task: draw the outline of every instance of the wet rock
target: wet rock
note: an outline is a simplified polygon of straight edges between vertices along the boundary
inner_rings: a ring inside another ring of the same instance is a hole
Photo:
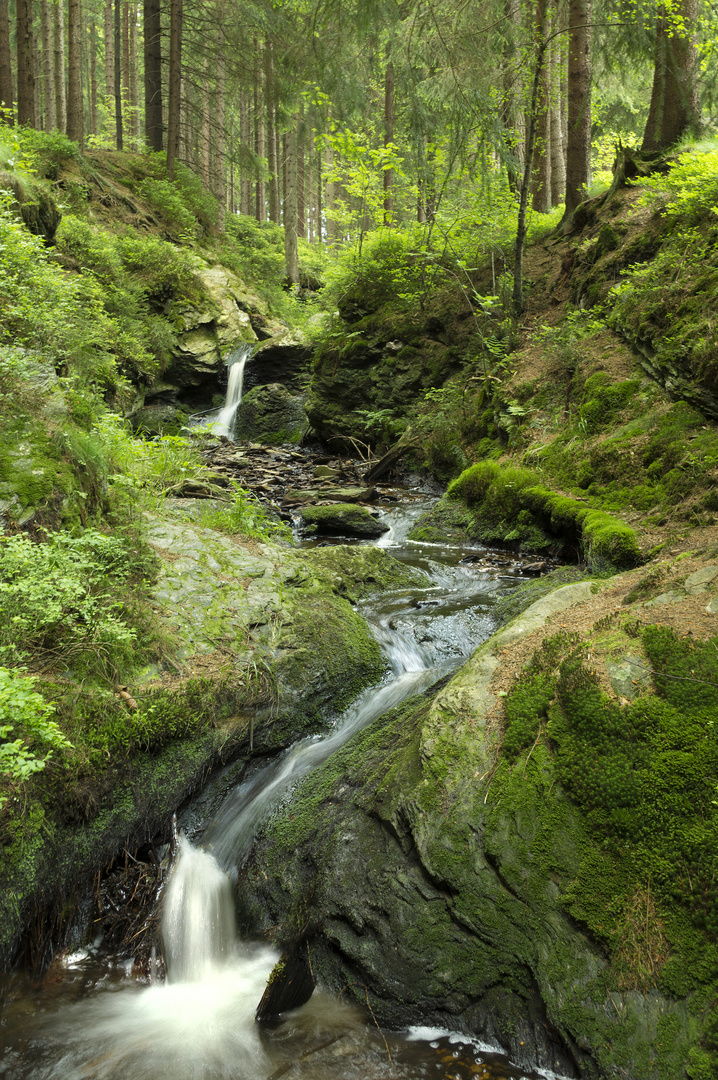
[[[282,385],[275,383],[256,387],[244,396],[237,415],[235,435],[238,441],[248,440],[257,441],[272,445],[291,443],[298,444],[306,433],[309,425],[301,400],[293,395]]]
[[[377,538],[389,530],[389,526],[376,518],[366,508],[356,505],[333,504],[329,506],[314,506],[302,508],[301,515],[303,525],[308,531],[312,530],[318,533],[365,538]]]

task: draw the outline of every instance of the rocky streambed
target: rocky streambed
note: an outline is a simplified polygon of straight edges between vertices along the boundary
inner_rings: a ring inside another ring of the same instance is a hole
[[[652,627],[684,635],[688,626],[698,643],[714,634],[718,565],[700,554],[610,578],[560,583],[562,570],[531,581],[527,559],[478,547],[406,542],[426,497],[399,504],[400,491],[380,490],[373,506],[386,528],[377,545],[326,546],[315,535],[304,550],[237,541],[201,525],[203,500],[177,500],[148,522],[150,542],[164,562],[155,593],[158,611],[177,637],[182,674],[239,673],[264,662],[273,688],[266,700],[221,712],[191,772],[154,794],[153,813],[143,824],[145,841],[162,840],[161,815],[185,804],[181,824],[202,858],[210,858],[221,881],[231,881],[242,944],[200,960],[200,971],[148,988],[130,978],[132,955],[101,946],[63,955],[39,995],[16,981],[5,986],[8,1048],[2,1060],[11,1077],[533,1076],[535,1069],[566,1076],[653,1078],[683,1075],[684,1064],[701,1060],[705,982],[680,980],[680,907],[664,922],[641,890],[641,869],[595,837],[600,825],[587,814],[564,764],[568,736],[561,727],[582,714],[571,685],[595,688],[594,725],[617,710],[655,709],[672,674],[655,652]],[[252,1014],[277,955],[271,948],[302,948],[325,994],[288,1018],[273,1035],[260,1034]],[[145,843],[118,801],[114,840],[121,825],[129,837],[125,869],[116,868],[117,890],[105,901],[128,910],[144,888],[149,897],[163,873],[143,871],[143,881],[127,876],[127,860],[160,865],[163,850]],[[591,778],[614,766],[599,747],[583,767]],[[189,877],[204,903],[215,870]],[[518,615],[496,632],[504,591]],[[146,671],[145,686],[172,682],[170,671]],[[229,763],[216,782],[207,786],[207,771],[222,758]],[[149,948],[143,953],[146,980],[156,967]],[[643,918],[644,938],[634,936],[637,909]],[[131,929],[148,930],[139,907]],[[379,1035],[375,1023],[403,1035]],[[103,917],[110,945],[113,918]]]

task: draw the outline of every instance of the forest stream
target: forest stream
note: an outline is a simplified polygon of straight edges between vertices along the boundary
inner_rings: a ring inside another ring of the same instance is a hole
[[[387,593],[360,606],[387,659],[388,673],[382,683],[363,693],[323,736],[302,740],[277,758],[247,767],[232,787],[221,774],[180,816],[179,853],[163,897],[162,932],[168,979],[144,984],[131,976],[132,959],[106,954],[101,941],[64,957],[38,985],[13,975],[8,991],[0,1074],[8,1080],[153,1080],[171,1076],[175,1080],[348,1080],[510,1078],[528,1077],[497,1050],[452,1031],[418,1027],[398,1033],[380,1031],[370,1015],[316,990],[310,1001],[271,1027],[255,1024],[254,1013],[278,954],[266,945],[237,939],[232,891],[254,838],[277,806],[291,800],[297,781],[373,720],[453,671],[494,629],[492,609],[497,597],[516,586],[526,575],[522,558],[489,549],[420,544],[406,540],[410,526],[431,502],[425,495],[395,489],[390,496],[399,500],[382,516],[391,529],[377,542],[397,558],[427,572],[430,587]]]

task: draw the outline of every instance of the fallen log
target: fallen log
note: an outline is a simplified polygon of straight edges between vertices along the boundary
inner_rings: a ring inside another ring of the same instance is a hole
[[[305,941],[285,951],[271,972],[268,982],[255,1014],[255,1021],[260,1022],[272,1022],[277,1020],[281,1014],[305,1004],[312,995],[315,985],[309,958],[308,943]]]
[[[388,472],[407,452],[419,443],[419,435],[411,436],[411,427],[407,429],[397,443],[392,447],[364,474],[362,479],[366,483],[373,483]]]

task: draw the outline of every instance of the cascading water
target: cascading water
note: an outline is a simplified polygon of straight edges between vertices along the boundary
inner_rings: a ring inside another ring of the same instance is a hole
[[[271,949],[236,941],[230,877],[245,860],[255,836],[270,814],[300,780],[363,727],[455,668],[491,632],[490,599],[504,574],[489,575],[459,563],[459,553],[431,547],[402,546],[413,513],[400,509],[386,516],[393,530],[383,542],[395,555],[429,572],[431,585],[402,594],[387,594],[364,610],[391,669],[383,684],[364,693],[337,721],[326,736],[303,740],[234,788],[196,846],[181,837],[177,862],[166,885],[162,929],[168,972],[166,983],[140,988],[120,970],[94,976],[92,952],[73,959],[67,969],[85,977],[92,994],[79,1002],[41,1010],[28,1039],[24,1001],[10,1050],[0,1054],[0,1072],[11,1080],[157,1080],[170,1075],[176,1080],[329,1080],[380,1080],[388,1075],[386,1049],[391,1046],[393,1080],[426,1078],[468,1080],[472,1076],[515,1078],[524,1076],[481,1044],[444,1032],[417,1030],[407,1035],[380,1036],[348,1007],[318,994],[270,1034],[258,1031],[253,1015],[277,956]],[[233,384],[241,395],[241,368]],[[244,365],[248,351],[230,369]]]
[[[228,378],[225,404],[216,417],[205,422],[206,426],[210,428],[214,434],[233,439],[237,413],[242,400],[244,373],[246,362],[251,357],[253,348],[251,344],[243,344],[232,353],[228,361]]]

